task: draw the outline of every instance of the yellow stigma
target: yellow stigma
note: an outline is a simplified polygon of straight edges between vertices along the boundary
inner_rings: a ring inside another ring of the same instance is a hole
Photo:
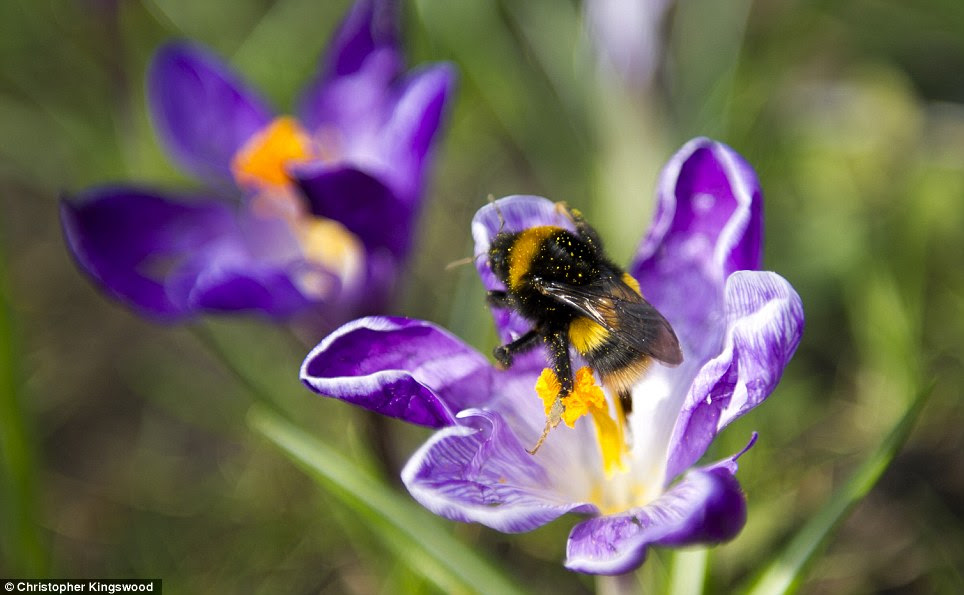
[[[615,421],[609,414],[605,394],[600,386],[596,384],[592,371],[589,367],[582,367],[575,373],[573,390],[562,401],[564,408],[562,419],[571,429],[577,420],[587,414],[592,414],[605,473],[609,477],[617,470],[621,471],[625,470],[623,455],[627,450],[624,432],[624,417],[617,412]],[[544,368],[535,385],[536,394],[542,399],[546,415],[549,415],[561,389],[561,385],[555,373],[549,368]]]
[[[624,421],[621,416],[617,416],[618,421],[614,421],[605,408],[591,410],[596,431],[597,441],[599,445],[603,463],[604,472],[607,478],[612,476],[615,471],[626,471],[626,466],[622,455],[629,451],[625,441],[624,426]]]
[[[288,184],[291,180],[285,167],[294,162],[308,160],[317,157],[309,135],[294,118],[285,116],[277,118],[264,128],[252,136],[236,153],[231,164],[232,172],[238,185],[261,187],[268,185],[277,186]]]

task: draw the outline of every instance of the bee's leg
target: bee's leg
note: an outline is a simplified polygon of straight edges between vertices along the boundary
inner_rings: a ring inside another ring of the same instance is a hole
[[[595,229],[589,225],[583,217],[581,211],[571,208],[564,202],[556,202],[556,209],[565,216],[572,222],[581,238],[591,245],[595,246],[600,250],[602,246],[601,239]]]
[[[561,399],[569,394],[573,389],[573,380],[569,350],[569,343],[568,334],[565,329],[555,329],[545,334],[545,338],[549,352],[549,356],[552,362],[552,369],[560,383],[561,387],[557,400]]]
[[[489,305],[494,307],[503,308],[510,308],[509,298],[507,292],[499,290],[489,290],[487,294],[486,298]]]
[[[564,409],[562,399],[573,391],[573,380],[569,350],[569,344],[568,335],[565,329],[556,329],[544,335],[549,352],[549,356],[552,362],[552,369],[560,384],[561,388],[550,409],[544,430],[534,447],[528,453],[535,455],[547,437],[549,431],[560,423]]]
[[[493,350],[493,355],[501,368],[507,368],[511,366],[515,355],[525,352],[535,346],[537,339],[541,336],[538,330],[532,329],[517,339],[505,345],[497,347]]]

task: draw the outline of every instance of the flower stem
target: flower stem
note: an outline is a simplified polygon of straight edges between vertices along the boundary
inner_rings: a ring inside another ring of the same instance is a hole
[[[641,592],[641,586],[635,573],[631,572],[629,573],[609,576],[605,575],[600,575],[596,577],[596,591],[597,595],[633,595]]]
[[[708,564],[709,550],[704,547],[679,550],[674,551],[671,566],[669,587],[666,591],[673,595],[701,595],[704,591]]]

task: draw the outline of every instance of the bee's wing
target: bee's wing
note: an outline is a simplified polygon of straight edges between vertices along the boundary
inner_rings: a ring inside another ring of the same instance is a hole
[[[605,277],[590,284],[576,285],[546,280],[536,284],[540,292],[569,306],[602,326],[625,347],[646,356],[650,356],[668,365],[678,365],[683,359],[678,340],[669,322],[651,305],[636,292],[616,277]]]

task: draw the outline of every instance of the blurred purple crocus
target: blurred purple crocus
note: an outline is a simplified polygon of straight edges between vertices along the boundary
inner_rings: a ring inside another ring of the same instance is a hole
[[[545,426],[545,409],[534,388],[546,361],[542,350],[518,359],[509,370],[496,370],[485,357],[443,329],[424,321],[373,316],[350,322],[330,334],[305,359],[300,378],[311,390],[413,423],[440,428],[406,465],[401,476],[412,495],[429,510],[452,520],[478,522],[507,533],[532,530],[570,511],[590,515],[571,530],[565,566],[575,571],[599,574],[622,574],[642,564],[648,547],[722,542],[736,536],[746,520],[745,498],[735,476],[738,453],[713,463],[697,465],[716,435],[729,423],[763,401],[775,388],[801,337],[804,321],[801,300],[790,284],[776,273],[761,271],[762,197],[754,171],[736,152],[724,145],[701,137],[686,144],[662,170],[654,222],[628,268],[651,303],[673,324],[684,353],[684,363],[676,368],[654,365],[634,388],[623,459],[615,467],[605,460],[611,436],[587,419],[553,430],[537,455],[527,454]],[[548,199],[531,196],[511,196],[479,210],[472,225],[476,253],[484,255],[498,230],[515,231],[538,225],[572,226]],[[493,311],[503,342],[520,336],[530,325],[512,312]],[[485,289],[501,289],[487,263],[477,260]]]
[[[663,17],[672,5],[672,0],[588,0],[583,4],[585,29],[599,60],[631,87],[643,88],[649,85],[662,57],[663,48],[662,31]]]
[[[410,246],[413,223],[422,197],[431,149],[454,89],[455,71],[447,64],[429,64],[406,73],[397,34],[396,6],[389,0],[358,0],[334,35],[317,76],[302,95],[297,117],[276,117],[265,101],[222,61],[205,49],[189,43],[172,43],[157,50],[149,71],[147,85],[152,120],[164,145],[179,164],[206,184],[207,190],[181,195],[124,185],[91,189],[62,203],[61,216],[67,241],[81,268],[110,294],[150,318],[177,320],[203,312],[254,311],[279,319],[310,308],[330,326],[383,307]]]

